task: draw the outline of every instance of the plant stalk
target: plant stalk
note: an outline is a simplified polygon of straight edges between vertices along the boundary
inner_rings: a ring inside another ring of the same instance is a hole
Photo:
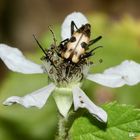
[[[68,135],[68,130],[67,125],[68,121],[68,117],[65,118],[60,114],[59,113],[58,120],[59,118],[58,123],[58,134],[56,138],[56,140],[69,140],[67,139]]]

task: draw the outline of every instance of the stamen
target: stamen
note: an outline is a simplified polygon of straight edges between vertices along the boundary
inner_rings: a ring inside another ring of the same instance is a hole
[[[56,37],[51,27],[51,25],[48,26],[49,29],[52,34],[54,42],[55,47],[56,45],[56,41],[57,43]]]

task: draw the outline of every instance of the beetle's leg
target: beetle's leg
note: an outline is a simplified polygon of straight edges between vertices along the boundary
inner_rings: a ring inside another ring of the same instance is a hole
[[[62,44],[68,42],[69,40],[67,37],[66,39],[60,42],[60,44]]]
[[[89,52],[94,52],[95,50],[99,48],[103,48],[103,46],[98,46],[96,47]]]
[[[61,47],[59,48],[63,49],[65,48],[65,43],[66,43],[70,40],[68,38],[60,42],[59,46],[57,47]]]
[[[104,46],[98,46],[96,47],[89,52],[85,53],[86,54],[81,57],[83,60],[83,58],[87,58],[95,54],[96,53],[93,53],[96,49],[101,48]]]
[[[102,36],[98,36],[98,37],[92,40],[88,43],[88,46],[90,46],[98,41],[102,38]]]
[[[70,40],[68,38],[60,42],[59,46],[58,47],[58,48],[63,49],[65,48],[65,43],[66,43]]]
[[[71,37],[73,35],[74,31],[74,26],[77,30],[78,28],[73,20],[72,22],[71,20]]]
[[[92,52],[92,49],[91,51],[86,53],[82,56],[81,55],[81,59],[87,58],[95,54],[95,53]]]
[[[68,38],[66,39],[61,41],[58,47],[57,52],[58,56],[61,56],[61,52],[63,49],[63,52],[66,48],[65,42],[66,43],[70,40]]]

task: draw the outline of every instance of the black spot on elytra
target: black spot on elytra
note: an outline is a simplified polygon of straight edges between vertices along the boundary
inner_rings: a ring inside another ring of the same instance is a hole
[[[85,49],[87,47],[87,43],[83,42],[81,43],[81,47]]]
[[[76,37],[72,36],[69,41],[71,42],[75,42],[76,41]]]

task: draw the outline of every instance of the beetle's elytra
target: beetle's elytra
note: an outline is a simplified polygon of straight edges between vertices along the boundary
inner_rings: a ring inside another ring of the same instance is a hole
[[[92,55],[93,50],[89,52],[86,51],[88,50],[90,45],[94,44],[96,42],[100,39],[101,39],[101,36],[97,37],[96,39],[90,40],[91,32],[91,25],[87,23],[88,24],[83,25],[79,28],[78,29],[76,25],[73,20],[71,23],[71,37],[66,39],[61,42],[59,46],[61,50],[61,57],[67,60],[68,60],[73,63],[77,63],[82,59],[86,58]],[[73,29],[76,28],[76,30]]]

